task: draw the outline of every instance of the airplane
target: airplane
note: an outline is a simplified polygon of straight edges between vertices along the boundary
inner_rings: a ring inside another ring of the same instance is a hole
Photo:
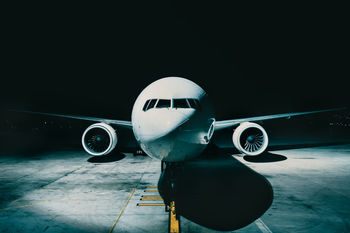
[[[232,136],[232,141],[235,148],[242,154],[252,156],[257,156],[263,153],[267,148],[269,141],[268,136],[264,128],[256,122],[280,118],[284,118],[288,119],[294,116],[318,113],[330,111],[343,110],[343,108],[330,109],[314,111],[279,114],[252,117],[237,119],[223,120],[219,121],[215,119],[213,107],[206,92],[197,84],[187,79],[178,77],[166,77],[155,81],[147,86],[139,95],[134,104],[132,110],[131,121],[118,120],[72,115],[59,114],[27,111],[20,111],[23,112],[91,121],[97,122],[87,128],[84,132],[81,139],[84,150],[92,156],[98,156],[107,155],[116,147],[119,135],[113,126],[124,127],[132,130],[135,137],[142,150],[149,156],[162,161],[162,165],[169,163],[183,162],[194,158],[200,155],[209,143],[215,131],[221,130],[230,127],[234,128]]]

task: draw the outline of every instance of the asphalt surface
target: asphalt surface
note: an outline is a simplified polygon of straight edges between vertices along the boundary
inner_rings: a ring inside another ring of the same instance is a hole
[[[342,145],[273,151],[265,154],[259,159],[227,154],[214,155],[185,164],[181,174],[179,207],[183,213],[180,222],[182,232],[218,232],[225,223],[226,230],[238,228],[235,232],[350,232],[350,145]],[[157,186],[161,175],[160,162],[145,156],[134,156],[130,154],[115,153],[107,157],[90,159],[84,151],[75,149],[56,151],[37,151],[25,153],[0,153],[0,232],[168,232],[168,214],[161,204],[163,200],[140,200],[144,195],[158,196]],[[152,206],[140,206],[139,203],[150,203]],[[187,175],[188,179],[187,183],[183,180]],[[259,212],[254,206],[260,206]],[[240,213],[241,219],[236,218]]]

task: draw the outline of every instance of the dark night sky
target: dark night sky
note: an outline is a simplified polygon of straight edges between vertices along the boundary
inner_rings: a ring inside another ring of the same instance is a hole
[[[1,98],[3,109],[14,108],[38,111],[89,115],[129,120],[133,103],[140,91],[152,81],[167,76],[180,76],[193,80],[207,91],[214,103],[218,119],[247,115],[256,115],[309,110],[332,107],[349,106],[348,88],[349,70],[349,16],[344,5],[287,5],[234,5],[223,3],[198,1],[189,3],[185,1],[127,1],[128,3],[110,5],[80,4],[75,5],[33,4],[5,6],[1,28],[2,40]]]

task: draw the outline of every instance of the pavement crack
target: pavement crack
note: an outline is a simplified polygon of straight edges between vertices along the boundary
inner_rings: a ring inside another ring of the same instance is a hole
[[[43,188],[51,184],[56,182],[61,179],[68,176],[69,175],[79,170],[83,167],[85,166],[83,164],[82,166],[66,173],[62,176],[58,178],[53,180],[50,182],[46,184],[41,185],[39,188]]]

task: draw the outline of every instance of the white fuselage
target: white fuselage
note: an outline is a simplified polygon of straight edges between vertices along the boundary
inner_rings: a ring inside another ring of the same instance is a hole
[[[136,139],[145,153],[151,157],[159,159],[166,162],[178,162],[187,160],[197,156],[203,151],[209,142],[212,135],[215,121],[213,108],[204,90],[192,81],[183,78],[173,77],[158,80],[152,83],[143,90],[135,102],[132,112],[132,121],[133,131]]]

